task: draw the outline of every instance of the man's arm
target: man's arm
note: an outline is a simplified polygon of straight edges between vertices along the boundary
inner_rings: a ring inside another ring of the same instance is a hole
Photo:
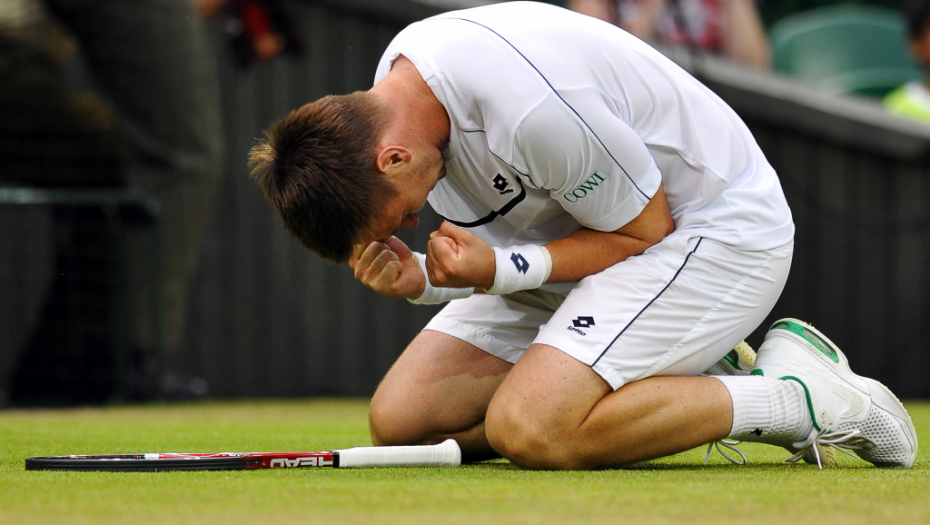
[[[552,271],[547,282],[565,282],[576,281],[601,271],[631,256],[639,255],[674,231],[674,225],[664,190],[660,184],[658,190],[641,213],[633,221],[613,232],[604,232],[583,228],[565,237],[546,244],[552,259]]]
[[[605,269],[632,256],[639,255],[674,231],[674,224],[662,185],[638,216],[626,225],[613,232],[604,232],[583,228],[565,237],[546,244],[552,260],[552,269],[547,282],[565,282],[576,281]],[[427,265],[431,285],[441,287],[474,287],[478,289],[489,289],[493,284],[496,270],[493,250],[485,243],[466,230],[444,222],[439,230],[432,235],[427,254]]]

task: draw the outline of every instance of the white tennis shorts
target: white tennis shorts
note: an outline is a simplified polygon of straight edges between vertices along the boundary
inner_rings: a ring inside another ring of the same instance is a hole
[[[706,238],[672,235],[643,253],[581,280],[565,294],[540,289],[501,296],[478,294],[449,303],[425,328],[452,335],[514,364],[533,342],[553,346],[591,367],[615,389],[633,381],[656,375],[699,375],[721,359],[762,322],[774,305],[786,283],[793,251],[793,243],[765,251],[745,251]]]

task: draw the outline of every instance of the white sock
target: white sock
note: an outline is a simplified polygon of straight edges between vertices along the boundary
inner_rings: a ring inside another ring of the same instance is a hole
[[[730,393],[733,405],[733,422],[729,437],[741,441],[758,442],[781,446],[789,446],[808,437],[813,427],[803,387],[795,381],[774,379],[761,376],[713,376],[724,384]]]

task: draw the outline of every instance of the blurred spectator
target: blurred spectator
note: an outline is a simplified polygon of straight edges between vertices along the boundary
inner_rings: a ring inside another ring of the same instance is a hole
[[[906,5],[906,12],[908,28],[909,46],[912,53],[925,70],[925,78],[921,81],[912,81],[900,87],[886,96],[884,100],[885,107],[893,113],[930,124],[930,0],[913,0]]]
[[[569,7],[573,10],[614,23],[640,38],[652,44],[682,46],[713,53],[756,68],[766,69],[770,67],[770,47],[759,15],[753,0],[570,0]]]
[[[35,0],[3,0],[0,4],[0,181],[29,184],[35,186],[121,186],[120,167],[127,153],[122,139],[117,132],[113,111],[105,102],[88,91],[75,89],[64,73],[66,66],[74,58],[77,48],[75,40],[57,23],[49,17],[42,4]]]
[[[0,183],[63,187],[102,187],[132,186],[155,198],[160,205],[165,349],[170,354],[180,348],[188,284],[194,271],[221,170],[222,141],[217,80],[202,21],[192,0],[1,0],[0,5],[0,145]],[[132,315],[131,320],[131,343],[135,350],[138,397],[149,397],[163,378],[154,376],[150,365],[158,336],[152,315]],[[48,326],[61,321],[46,307],[24,359],[40,366],[51,358],[48,353],[57,342],[42,338]],[[130,302],[134,313],[150,311],[151,283],[148,271],[130,274]],[[80,69],[99,97],[77,90],[68,65],[75,48],[86,67]],[[21,398],[49,397],[48,386],[36,385],[28,377],[18,381]],[[130,237],[129,254],[144,252],[146,239]],[[52,296],[61,287],[54,283],[50,287]],[[144,262],[129,266],[148,270]],[[83,315],[81,320],[92,324],[92,316]],[[88,403],[104,399],[76,399]],[[99,220],[85,215],[85,222]],[[30,370],[20,362],[20,370]]]

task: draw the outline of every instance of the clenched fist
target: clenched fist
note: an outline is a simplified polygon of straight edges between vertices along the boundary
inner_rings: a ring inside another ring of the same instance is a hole
[[[426,284],[426,279],[412,251],[400,240],[393,236],[381,241],[375,241],[360,249],[361,253],[351,258],[348,264],[353,268],[355,278],[370,288],[384,295],[393,297],[410,299],[419,297],[424,291]]]
[[[449,222],[443,222],[438,230],[432,233],[428,246],[426,263],[430,283],[437,287],[445,287],[487,289],[493,285],[496,269],[494,252],[489,245],[468,231]]]

